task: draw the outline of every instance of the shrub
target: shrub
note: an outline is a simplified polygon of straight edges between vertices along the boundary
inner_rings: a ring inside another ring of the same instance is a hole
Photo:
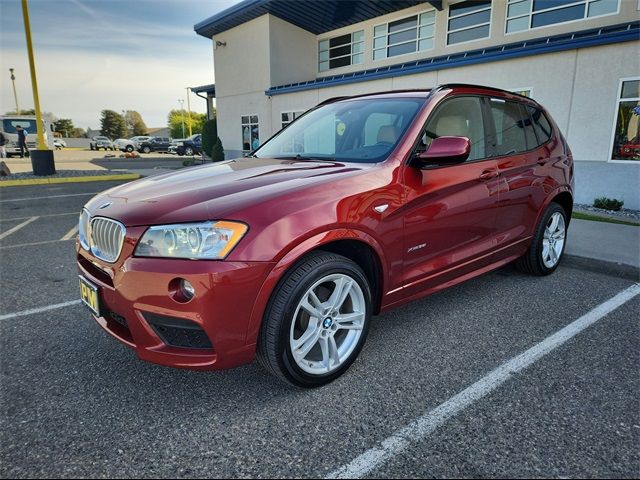
[[[606,197],[599,197],[594,200],[593,207],[613,211],[619,211],[622,207],[624,205],[624,201],[622,201],[615,199],[610,199]]]
[[[223,146],[221,141],[219,137],[218,136],[217,140],[212,149],[211,156],[213,162],[222,161],[226,158],[225,157]]]
[[[214,117],[214,119],[206,121],[203,128],[202,139],[202,150],[207,156],[212,157],[212,151],[218,138],[217,135],[217,121]]]

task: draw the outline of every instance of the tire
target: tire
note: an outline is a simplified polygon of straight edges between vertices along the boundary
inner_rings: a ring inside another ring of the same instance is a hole
[[[561,205],[552,202],[542,216],[540,221],[535,230],[530,247],[522,257],[516,261],[517,268],[523,272],[538,276],[544,276],[553,273],[557,268],[561,261],[566,245],[567,228],[568,224],[565,211]]]
[[[185,150],[185,155],[189,156],[193,156],[194,152],[192,148],[191,147],[187,147]]]
[[[126,152],[130,153],[134,150],[132,146],[131,145],[127,145],[125,151],[126,149]]]
[[[359,266],[352,261],[340,255],[323,252],[315,252],[300,260],[283,278],[273,292],[264,316],[257,347],[257,357],[260,364],[268,371],[280,379],[298,387],[313,388],[324,385],[336,379],[348,369],[360,353],[368,333],[372,309],[371,290],[367,278]],[[344,300],[338,305],[331,305],[333,293],[337,300],[343,295]],[[314,317],[307,308],[317,312]],[[300,341],[300,345],[294,349],[294,344]],[[311,291],[316,297],[310,296]]]
[[[93,151],[94,151],[94,148],[91,144],[90,146],[90,150]]]
[[[142,149],[143,153],[147,154],[151,152],[151,149],[147,146]]]

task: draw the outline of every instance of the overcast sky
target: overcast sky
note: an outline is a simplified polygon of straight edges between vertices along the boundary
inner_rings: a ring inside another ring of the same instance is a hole
[[[148,127],[166,127],[168,110],[179,107],[178,98],[186,99],[186,87],[214,83],[213,61],[211,40],[195,34],[193,25],[227,8],[239,0],[29,0],[30,13],[41,106],[43,111],[51,112],[60,118],[71,118],[76,126],[99,128],[100,110],[138,110]],[[34,108],[20,0],[0,0],[0,114],[15,109],[9,69],[14,67],[20,109]],[[206,112],[205,101],[191,93],[191,111]]]

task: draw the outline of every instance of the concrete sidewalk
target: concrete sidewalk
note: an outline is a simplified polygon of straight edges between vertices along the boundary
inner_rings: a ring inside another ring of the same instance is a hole
[[[592,259],[622,265],[640,270],[640,227],[584,220],[573,219],[570,224],[568,234],[568,242],[564,253],[573,257],[579,257],[585,259]]]

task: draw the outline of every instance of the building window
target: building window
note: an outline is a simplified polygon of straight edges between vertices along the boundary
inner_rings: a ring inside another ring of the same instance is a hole
[[[619,0],[509,0],[507,6],[506,33],[512,33],[540,27],[611,14],[618,13]]]
[[[472,0],[454,4],[449,7],[449,15],[447,27],[447,45],[462,43],[489,37],[490,33],[491,7],[491,0],[478,1]]]
[[[303,111],[293,111],[289,112],[282,112],[281,115],[281,128],[284,128],[294,120],[304,113]]]
[[[355,32],[324,40],[319,41],[319,71],[321,72],[336,68],[363,63],[364,57],[364,30],[360,30]]]
[[[391,22],[387,24],[378,25],[374,27],[373,59],[378,60],[391,57],[433,49],[434,45],[435,25],[435,9],[427,12]]]
[[[612,160],[631,160],[636,161],[640,160],[640,77],[639,79],[623,80],[621,84],[619,98],[617,108],[617,115],[613,139]]]
[[[259,139],[259,123],[257,115],[241,116],[242,126],[242,147],[243,151],[251,151],[259,147],[260,144]]]

